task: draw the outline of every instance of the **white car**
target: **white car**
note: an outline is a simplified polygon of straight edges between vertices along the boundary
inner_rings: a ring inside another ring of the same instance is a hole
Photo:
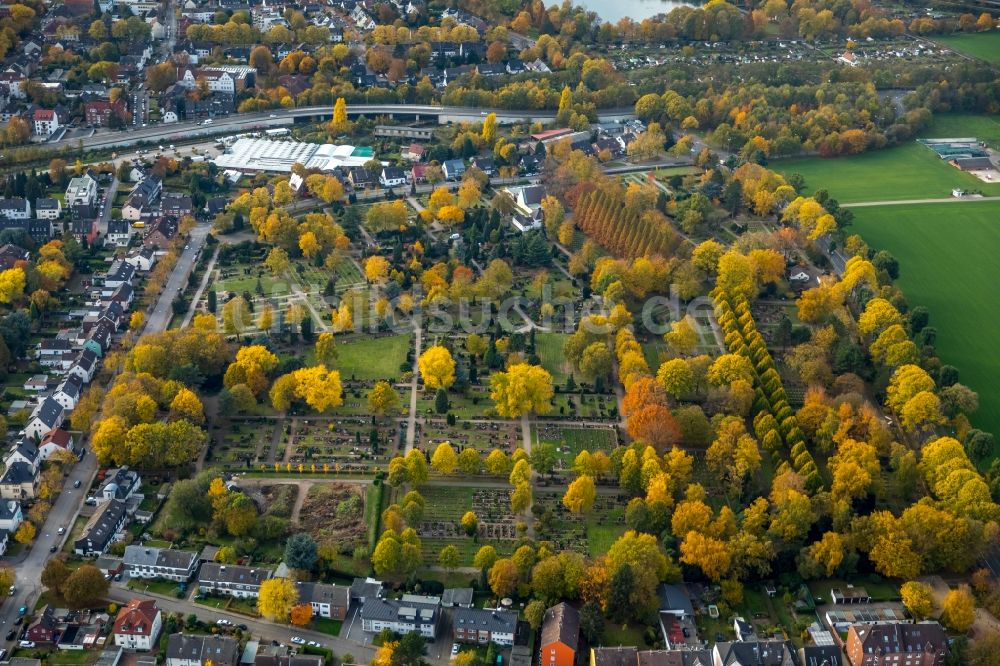
[[[320,648],[322,647],[320,643],[316,641],[308,641],[308,645],[315,648]]]
[[[299,645],[305,645],[306,641],[302,638],[297,636],[294,636],[289,640],[293,643]]]
[[[64,527],[60,527],[57,531],[58,535],[61,535],[65,534],[65,530],[66,531]]]
[[[232,622],[226,619],[221,619],[217,620],[216,624],[220,626],[228,626],[232,625]]]
[[[34,641],[22,640],[18,643],[20,648],[32,648],[36,647],[36,643]]]
[[[454,657],[458,655],[460,649],[460,645],[458,643],[454,643],[452,647],[451,652],[452,657]]]

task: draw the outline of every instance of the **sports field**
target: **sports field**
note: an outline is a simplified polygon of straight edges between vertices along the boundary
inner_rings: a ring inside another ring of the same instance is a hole
[[[995,30],[985,33],[957,34],[934,37],[933,39],[961,53],[996,64],[1000,64],[1000,31]]]
[[[943,362],[956,366],[960,372],[960,381],[980,393],[980,409],[971,419],[976,426],[1000,436],[1000,385],[996,381],[1000,368],[1000,349],[997,345],[997,333],[1000,329],[1000,310],[996,306],[996,285],[1000,280],[1000,265],[995,257],[1000,247],[1000,201],[943,204],[897,205],[855,209],[855,227],[872,248],[886,249],[896,256],[900,264],[899,284],[911,306],[924,305],[930,310],[930,325],[938,330],[936,347]]]
[[[897,147],[841,158],[809,158],[775,161],[772,167],[787,176],[797,172],[805,178],[807,194],[819,189],[825,189],[841,203],[938,198],[949,198],[953,189],[978,190],[988,195],[1000,195],[1000,183],[984,183],[974,176],[962,172],[943,161],[932,151],[914,141]],[[964,128],[956,123],[950,123],[948,129],[965,130],[960,136],[975,135],[975,125]]]

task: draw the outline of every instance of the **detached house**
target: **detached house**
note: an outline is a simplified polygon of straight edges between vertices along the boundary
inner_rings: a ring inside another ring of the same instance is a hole
[[[452,181],[460,180],[465,173],[466,169],[464,162],[459,159],[450,159],[443,162],[441,166],[443,172],[446,179]]]
[[[45,109],[36,109],[32,117],[33,123],[34,133],[39,136],[48,137],[55,133],[60,127],[58,115],[55,110]]]
[[[37,491],[38,477],[27,463],[20,462],[7,465],[0,479],[0,499],[6,499],[23,500],[34,499]]]
[[[77,404],[82,394],[83,382],[77,375],[73,374],[67,376],[55,391],[52,396],[63,408],[66,413],[71,412]]]
[[[126,649],[147,651],[153,649],[162,626],[161,613],[153,600],[146,600],[132,599],[127,605],[121,608],[115,620],[112,633],[114,637],[115,645]]]
[[[84,349],[79,354],[69,370],[69,374],[74,374],[80,377],[84,384],[89,384],[93,379],[94,374],[97,368],[98,355],[90,350]]]
[[[141,480],[139,474],[133,470],[130,470],[126,465],[113,471],[110,471],[105,477],[105,482],[101,492],[101,496],[105,501],[113,500],[126,501],[136,494],[141,486]]]
[[[11,533],[15,532],[23,521],[23,516],[21,504],[15,500],[4,500],[0,502],[0,529],[6,530]]]
[[[38,219],[45,220],[54,220],[60,217],[62,210],[60,200],[53,198],[40,197],[36,199],[35,208],[35,214]]]
[[[112,245],[120,247],[127,247],[131,239],[132,231],[131,226],[128,219],[109,220],[107,234],[104,241],[106,245]]]
[[[345,620],[350,602],[350,587],[320,583],[304,582],[296,582],[299,593],[299,603],[308,603],[312,606],[314,616],[340,620]]]
[[[406,184],[407,180],[405,172],[401,169],[397,167],[384,167],[379,177],[379,181],[382,186],[388,188],[402,186]]]
[[[47,460],[58,452],[63,451],[71,453],[74,451],[74,438],[69,432],[61,428],[56,428],[48,433],[43,437],[39,446],[39,452],[41,460]]]
[[[4,461],[5,465],[11,465],[15,463],[23,463],[28,465],[33,473],[37,473],[41,462],[39,450],[31,439],[26,437],[17,443],[9,452]]]
[[[62,425],[65,417],[65,411],[62,405],[51,396],[44,399],[33,412],[24,430],[27,436],[39,440],[52,430]]]

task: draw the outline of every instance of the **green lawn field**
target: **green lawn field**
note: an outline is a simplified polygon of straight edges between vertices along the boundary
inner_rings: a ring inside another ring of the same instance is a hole
[[[983,115],[951,114],[935,115],[932,125],[923,132],[922,136],[926,138],[951,138],[974,137],[986,142],[996,149],[1000,149],[1000,122],[997,118]]]
[[[771,167],[786,175],[799,172],[806,180],[805,192],[810,193],[818,189],[825,189],[841,203],[939,198],[949,198],[954,187],[965,190],[979,190],[988,195],[1000,195],[1000,183],[986,183],[971,175],[958,170],[939,158],[934,152],[914,141],[901,146],[867,153],[856,156],[837,158],[804,158],[776,161]],[[953,124],[947,129],[960,129]]]
[[[995,30],[985,33],[957,34],[935,37],[934,40],[964,54],[996,64],[1000,64],[1000,31]]]
[[[938,331],[936,346],[942,361],[960,369],[960,381],[980,393],[980,409],[972,418],[974,425],[1000,435],[1000,388],[994,380],[1000,371],[1000,351],[996,344],[996,333],[1000,328],[1000,312],[996,307],[995,285],[1000,279],[1000,266],[995,259],[1000,243],[1000,201],[946,204],[897,205],[855,209],[855,228],[872,248],[883,248],[893,253],[901,263],[899,283],[911,306],[924,305],[930,310],[931,323]]]
[[[400,366],[405,361],[410,345],[411,334],[402,334],[376,338],[368,338],[337,344],[338,357],[336,365],[343,379],[373,380],[398,378],[402,373]]]
[[[568,336],[567,334],[547,332],[536,332],[535,340],[536,350],[542,365],[553,377],[553,382],[557,385],[564,385],[568,376],[572,372],[572,368],[563,355],[563,346]]]

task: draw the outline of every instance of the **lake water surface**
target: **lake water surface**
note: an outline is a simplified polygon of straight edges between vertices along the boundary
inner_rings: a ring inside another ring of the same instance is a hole
[[[695,6],[691,3],[678,0],[573,0],[573,4],[578,5],[595,12],[605,21],[613,23],[624,17],[628,16],[637,21],[662,13],[667,13],[676,7],[683,6]]]

